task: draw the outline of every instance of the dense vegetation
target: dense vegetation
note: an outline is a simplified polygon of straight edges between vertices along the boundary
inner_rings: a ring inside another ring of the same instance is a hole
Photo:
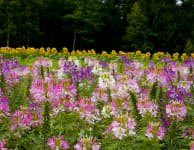
[[[3,150],[143,150],[194,150],[194,129],[193,125],[194,111],[194,53],[189,56],[184,52],[180,57],[178,53],[170,54],[162,52],[158,52],[151,55],[149,51],[145,54],[140,51],[126,53],[113,51],[109,54],[104,51],[100,54],[96,54],[95,50],[83,51],[74,51],[70,52],[67,48],[63,48],[63,52],[57,52],[56,48],[50,49],[20,48],[0,47],[0,149]]]
[[[184,0],[180,1],[172,0],[92,0],[0,0],[0,45],[16,47],[21,46],[48,47],[56,47],[60,49],[65,46],[71,49],[89,49],[93,48],[99,50],[109,50],[113,49],[122,50],[140,50],[144,51],[148,50],[153,52],[160,51],[181,52],[186,49],[189,53],[193,51],[194,33],[194,0]]]

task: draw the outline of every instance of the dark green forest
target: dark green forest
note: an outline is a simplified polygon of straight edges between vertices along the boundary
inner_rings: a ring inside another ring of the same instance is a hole
[[[113,49],[117,50],[130,51],[138,50],[154,52],[157,51],[182,52],[186,50],[193,53],[194,43],[194,0],[122,0],[0,0],[0,46],[5,46],[18,47],[22,46],[31,47],[55,47],[59,49],[65,46],[71,49],[89,49],[93,48],[98,51],[105,50],[109,51]]]

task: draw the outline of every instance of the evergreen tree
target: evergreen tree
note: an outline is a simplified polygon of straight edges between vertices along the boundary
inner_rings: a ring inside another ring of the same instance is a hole
[[[124,44],[124,48],[129,48],[132,50],[148,50],[152,49],[152,45],[149,41],[149,37],[151,32],[147,25],[148,21],[148,19],[145,15],[142,9],[141,8],[139,1],[136,1],[133,5],[131,9],[131,11],[127,16],[128,25],[126,29],[126,34],[123,38],[123,39],[126,44],[125,46]]]

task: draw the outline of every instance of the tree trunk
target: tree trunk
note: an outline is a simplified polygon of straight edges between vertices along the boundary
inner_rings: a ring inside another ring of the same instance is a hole
[[[74,36],[73,43],[73,50],[75,50],[76,37],[76,32],[74,32]]]
[[[94,42],[94,47],[96,51],[96,44],[97,46],[96,37],[96,32],[95,30],[95,34],[94,37],[95,35],[94,39],[95,37]]]
[[[9,28],[10,20],[9,15],[8,4],[8,0],[6,0],[7,10],[7,46],[9,46],[10,32],[9,30],[10,26]]]

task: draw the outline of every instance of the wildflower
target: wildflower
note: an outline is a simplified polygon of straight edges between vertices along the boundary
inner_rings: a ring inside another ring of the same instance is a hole
[[[176,119],[178,121],[184,120],[183,119],[186,115],[186,108],[182,101],[170,101],[168,105],[166,105],[166,110],[167,116],[173,119]]]
[[[145,134],[148,138],[152,138],[156,137],[160,140],[162,140],[162,139],[164,135],[164,131],[165,133],[164,128],[159,124],[161,123],[156,122],[158,123],[150,122],[149,123],[149,124],[146,130],[146,134]]]
[[[83,137],[78,139],[78,143],[74,146],[75,150],[99,150],[101,146],[99,145],[101,144],[97,143],[97,138],[95,137],[94,139],[91,135],[90,137]]]
[[[136,124],[133,118],[132,119],[132,115],[130,116],[128,116],[128,113],[124,115],[117,115],[116,114],[115,119],[109,126],[106,130],[107,134],[108,132],[112,132],[114,136],[120,139],[121,141],[123,137],[126,136],[127,136],[136,134],[135,131],[134,132]]]
[[[143,117],[148,113],[155,117],[157,116],[158,106],[159,105],[155,104],[152,102],[146,99],[143,99],[139,100],[137,104],[137,108],[139,111],[139,112],[142,116]]]
[[[48,145],[49,146],[50,146],[52,150],[64,149],[62,150],[64,150],[69,148],[69,144],[66,140],[65,142],[64,136],[59,136],[61,137],[52,136],[54,137],[49,138],[47,143]]]
[[[1,137],[0,146],[0,148],[4,148],[5,142]]]
[[[194,141],[192,141],[191,144],[190,150],[194,150]]]

